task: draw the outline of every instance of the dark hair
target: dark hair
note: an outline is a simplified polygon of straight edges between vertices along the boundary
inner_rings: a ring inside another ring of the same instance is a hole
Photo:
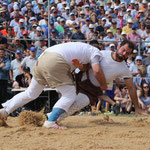
[[[145,95],[144,88],[143,89],[144,86],[142,85],[147,84],[149,87],[148,97],[149,95],[150,97],[150,85],[148,83],[144,82],[142,82],[141,86],[142,90],[141,91],[141,96],[145,97],[143,96],[145,96],[144,93]]]
[[[97,40],[93,39],[95,40],[92,40],[88,43],[91,45],[95,44],[99,44]]]
[[[123,40],[120,45],[120,47],[125,46],[123,45],[128,44],[128,47],[132,49],[132,52],[135,48],[135,46],[133,42],[129,40]]]
[[[30,68],[25,66],[24,68],[23,66],[23,71],[26,72],[30,72]]]
[[[125,84],[121,84],[119,87],[120,92],[125,86],[126,88],[126,85]]]

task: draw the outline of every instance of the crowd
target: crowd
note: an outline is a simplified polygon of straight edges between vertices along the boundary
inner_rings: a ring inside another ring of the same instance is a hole
[[[141,108],[147,111],[150,111],[150,40],[150,2],[145,0],[50,0],[49,2],[50,6],[48,6],[48,1],[36,0],[32,1],[24,0],[0,0],[0,92],[0,103],[6,102],[8,81],[10,80],[13,88],[26,87],[29,85],[32,77],[33,67],[41,53],[49,46],[48,38],[50,38],[50,46],[57,44],[75,40],[75,41],[88,40],[99,40],[99,50],[106,50],[115,51],[119,45],[123,40],[128,39],[134,42],[136,46],[132,54],[126,61],[129,68],[133,76],[134,85],[136,86],[139,100],[139,104]],[[132,112],[132,103],[128,95],[128,91],[122,79],[117,79],[119,80],[109,84],[109,88],[106,92],[112,99],[121,105],[121,112]],[[15,54],[15,58],[11,60],[4,55],[10,54],[10,51]],[[97,109],[99,112],[101,100],[99,100]],[[106,103],[106,111],[110,110],[110,106]],[[140,54],[138,51],[140,45]]]

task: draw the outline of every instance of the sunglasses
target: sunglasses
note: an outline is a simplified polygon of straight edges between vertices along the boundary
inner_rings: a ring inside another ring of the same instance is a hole
[[[149,86],[145,86],[142,88],[149,88]]]

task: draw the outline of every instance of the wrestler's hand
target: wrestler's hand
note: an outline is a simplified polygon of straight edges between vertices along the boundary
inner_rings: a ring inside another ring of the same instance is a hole
[[[143,110],[139,108],[135,110],[136,116],[141,115],[148,115],[148,113]]]
[[[79,68],[81,71],[83,69],[83,65],[82,62],[77,59],[72,59],[72,64],[76,67],[74,68]]]

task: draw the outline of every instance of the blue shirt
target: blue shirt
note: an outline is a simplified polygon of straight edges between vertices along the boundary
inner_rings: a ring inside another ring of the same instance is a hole
[[[150,96],[145,99],[142,95],[142,97],[140,97],[142,101],[146,106],[150,105]]]
[[[9,72],[11,64],[10,66],[10,60],[8,58],[4,57],[4,59],[0,61],[0,64],[3,63],[5,64],[5,66],[1,68],[0,69],[0,80],[8,80],[9,78]]]

